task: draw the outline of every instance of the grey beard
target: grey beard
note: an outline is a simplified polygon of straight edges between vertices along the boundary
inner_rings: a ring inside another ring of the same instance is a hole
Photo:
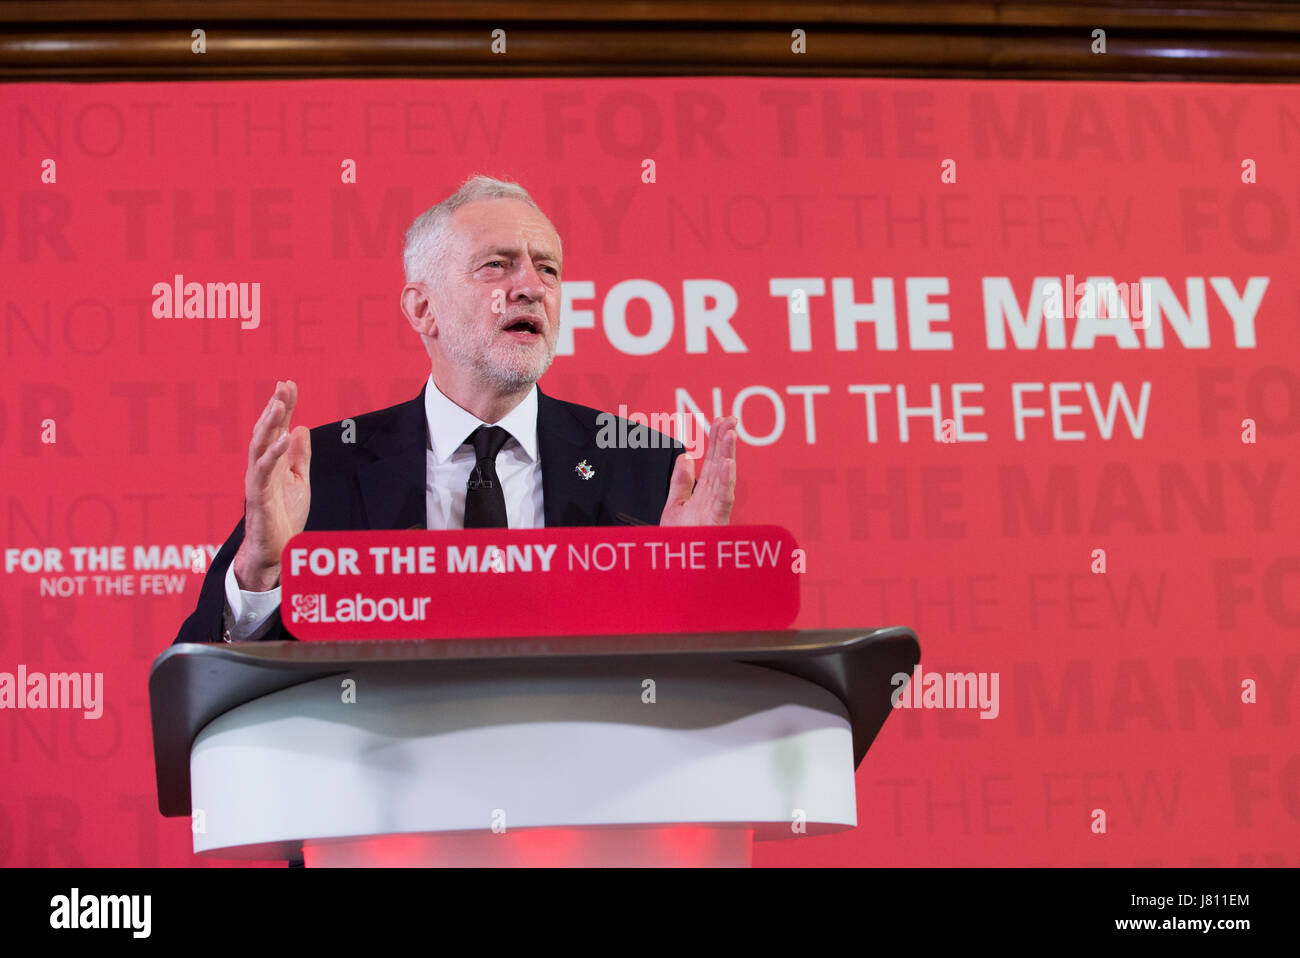
[[[545,361],[541,363],[535,374],[530,370],[524,373],[497,365],[484,364],[476,369],[479,380],[503,393],[516,392],[534,384],[549,369],[555,353],[548,351]]]
[[[517,392],[535,383],[549,367],[554,357],[554,350],[548,349],[546,358],[534,376],[531,371],[522,374],[515,368],[506,368],[492,362],[490,355],[476,356],[472,347],[472,336],[463,337],[458,330],[443,337],[443,347],[449,357],[459,366],[472,368],[477,379],[495,391],[506,393]]]

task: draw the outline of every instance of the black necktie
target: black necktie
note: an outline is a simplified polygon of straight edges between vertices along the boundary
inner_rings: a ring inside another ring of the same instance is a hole
[[[506,430],[495,426],[482,426],[474,431],[466,442],[474,446],[477,461],[468,479],[465,505],[464,528],[506,528],[508,524],[504,495],[495,466],[496,455],[511,436]]]

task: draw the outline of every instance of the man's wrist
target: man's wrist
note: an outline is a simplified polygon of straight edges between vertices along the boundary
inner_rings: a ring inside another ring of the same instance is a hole
[[[280,564],[259,567],[244,561],[238,553],[232,565],[237,583],[242,590],[253,592],[267,592],[279,586],[280,574]]]

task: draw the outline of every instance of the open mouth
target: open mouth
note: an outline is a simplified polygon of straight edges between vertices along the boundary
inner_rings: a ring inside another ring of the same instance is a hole
[[[524,338],[532,338],[540,335],[542,331],[542,324],[541,320],[529,317],[521,317],[504,327],[505,331],[517,337]]]

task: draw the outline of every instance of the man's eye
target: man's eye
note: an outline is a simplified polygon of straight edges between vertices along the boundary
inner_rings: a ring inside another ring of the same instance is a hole
[[[502,264],[505,262],[501,260],[496,260],[488,262],[484,265],[489,266],[498,264]]]
[[[559,271],[555,268],[550,266],[542,267],[551,271],[554,275],[559,276]]]

